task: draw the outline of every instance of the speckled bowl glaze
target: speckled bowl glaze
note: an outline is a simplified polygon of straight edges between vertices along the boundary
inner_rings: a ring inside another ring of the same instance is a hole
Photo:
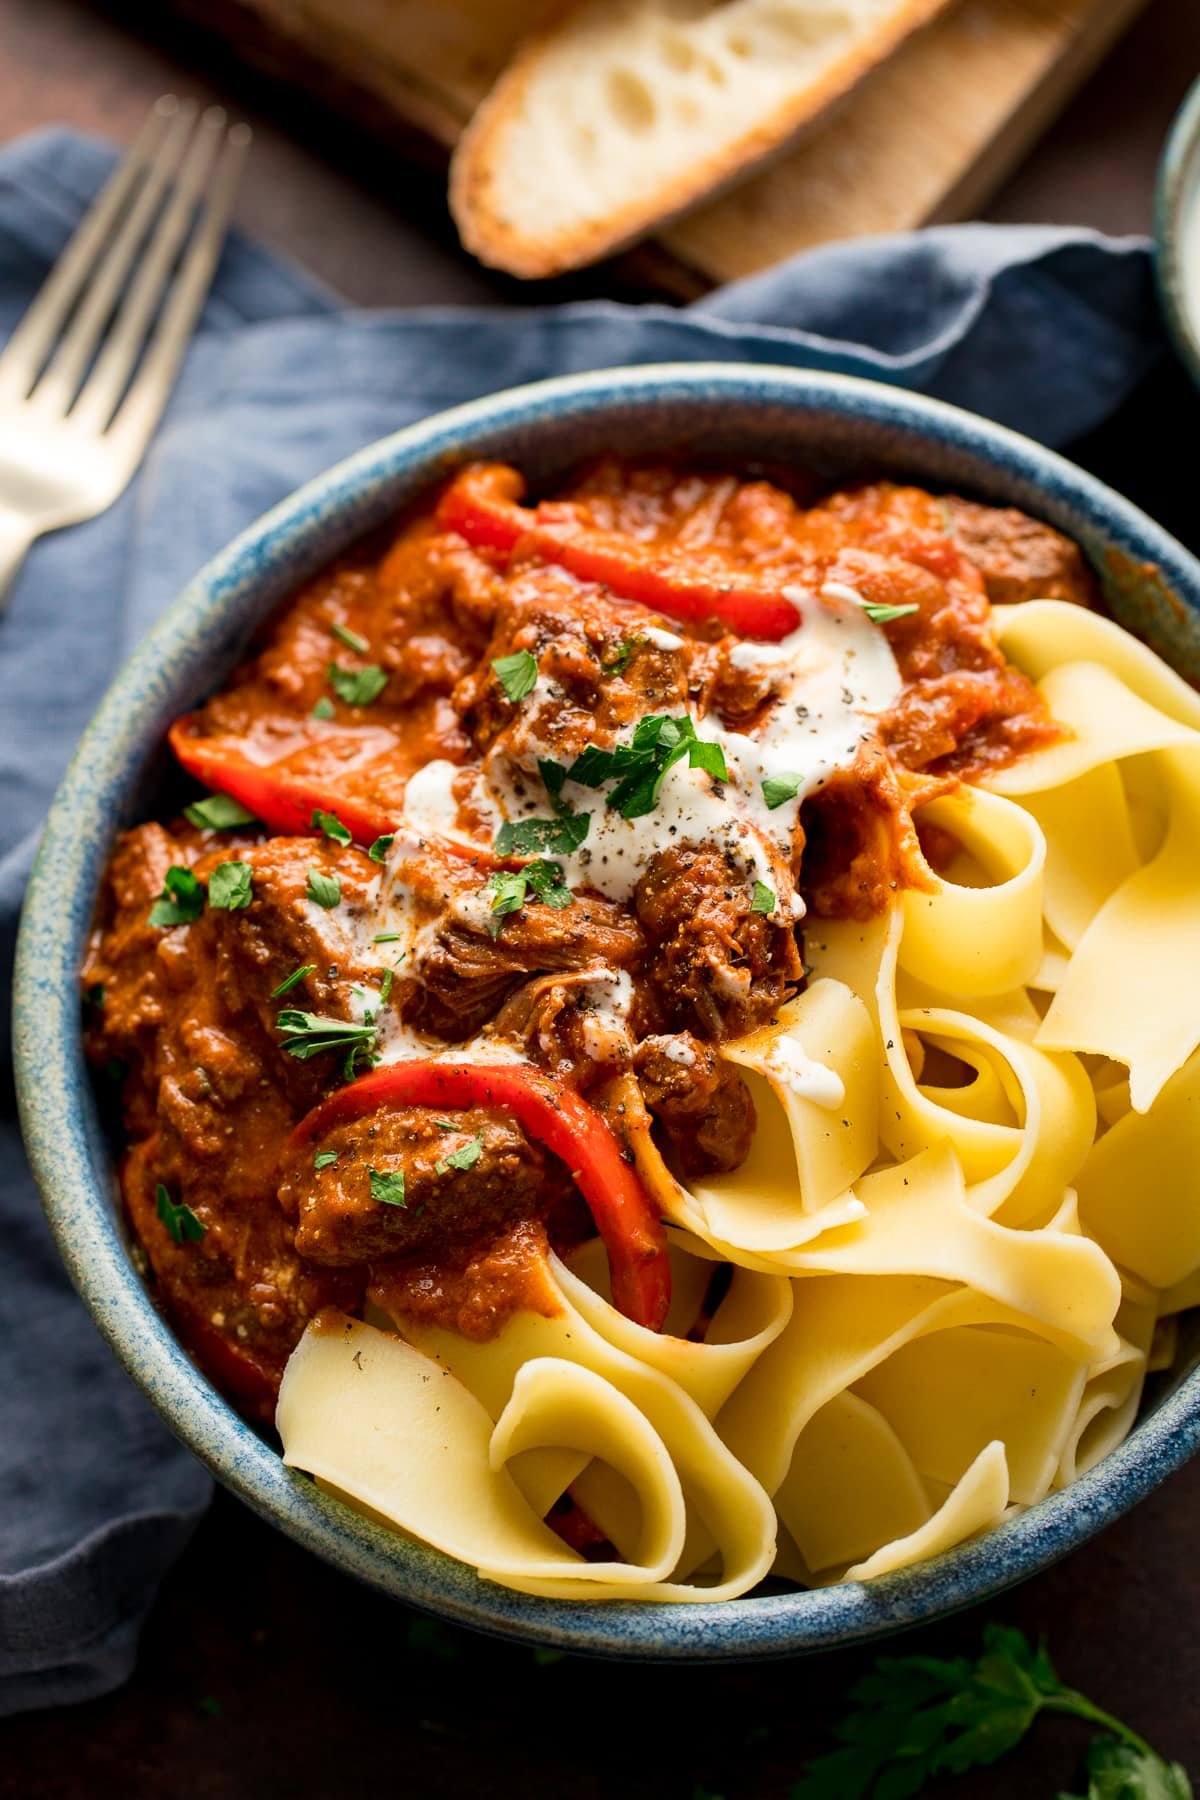
[[[50,1222],[72,1278],[108,1343],[172,1428],[228,1487],[291,1535],[348,1573],[436,1614],[495,1633],[608,1656],[712,1660],[788,1655],[868,1639],[969,1606],[1043,1568],[1115,1520],[1195,1451],[1200,1437],[1200,1372],[1177,1373],[1156,1393],[1127,1442],[1075,1485],[983,1538],[918,1568],[878,1582],[701,1605],[566,1604],[505,1591],[434,1551],[397,1537],[319,1492],[223,1401],[176,1342],[134,1268],[114,1201],[110,1161],[81,1054],[78,971],[96,889],[115,831],[149,812],[167,765],[162,746],[166,724],[219,682],[262,614],[356,537],[459,462],[477,456],[511,459],[538,480],[599,449],[799,461],[838,478],[884,471],[1022,506],[1078,539],[1104,580],[1112,610],[1192,677],[1200,676],[1200,565],[1142,514],[1103,486],[1040,446],[956,409],[850,378],[724,364],[623,369],[536,384],[455,410],[372,445],[292,496],[243,534],[195,578],[124,668],[85,734],[53,806],[23,917],[16,996],[17,1065],[23,1125]]]
[[[1159,290],[1166,317],[1178,353],[1194,379],[1200,386],[1200,81],[1196,82],[1187,94],[1170,131],[1158,174],[1155,219],[1155,265]]]

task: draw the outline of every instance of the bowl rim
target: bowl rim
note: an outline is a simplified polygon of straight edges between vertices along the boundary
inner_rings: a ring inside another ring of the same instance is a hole
[[[1182,243],[1188,221],[1184,210],[1194,169],[1195,198],[1189,213],[1196,228],[1200,230],[1200,77],[1190,86],[1171,124],[1159,165],[1154,198],[1154,266],[1156,283],[1169,330],[1180,358],[1196,383],[1200,386],[1200,290],[1188,299],[1189,286],[1182,254]]]
[[[940,401],[853,377],[760,364],[648,364],[562,377],[509,390],[431,417],[367,446],[300,488],[244,531],[193,578],[128,659],[84,732],[50,809],[21,922],[14,990],[14,1048],[21,1122],[47,1218],[68,1272],[105,1340],[178,1437],[251,1507],[339,1568],[418,1608],[496,1635],[610,1657],[715,1661],[784,1656],[869,1640],[973,1606],[1041,1570],[1118,1518],[1200,1447],[1200,1367],[1187,1375],[1103,1462],[1069,1486],[973,1542],[881,1580],[697,1605],[552,1601],[499,1588],[438,1552],[384,1530],[285,1467],[280,1457],[209,1385],[158,1312],[134,1265],[109,1198],[94,1173],[96,1129],[80,1053],[78,954],[91,914],[99,861],[78,824],[115,809],[145,751],[150,712],[169,708],[181,661],[210,647],[226,607],[246,606],[266,560],[285,558],[334,518],[347,515],[419,471],[431,478],[465,457],[484,428],[599,416],[607,409],[720,401],[810,408],[851,423],[860,418],[973,456],[1005,477],[1066,499],[1075,513],[1161,572],[1167,584],[1200,611],[1200,563],[1144,514],[1094,478],[1030,439]]]

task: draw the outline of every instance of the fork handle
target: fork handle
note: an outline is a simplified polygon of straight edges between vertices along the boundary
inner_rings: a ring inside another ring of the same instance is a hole
[[[20,518],[0,514],[0,615],[4,613],[12,584],[23,563],[37,532],[28,522]]]

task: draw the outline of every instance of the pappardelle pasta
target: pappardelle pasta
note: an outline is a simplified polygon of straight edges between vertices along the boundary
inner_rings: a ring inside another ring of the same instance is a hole
[[[772,1577],[811,1585],[876,1578],[937,1555],[1074,1480],[1118,1444],[1133,1424],[1147,1371],[1171,1362],[1175,1314],[1200,1300],[1200,696],[1105,616],[1076,547],[1023,515],[884,484],[821,495],[722,475],[605,463],[535,508],[511,469],[468,469],[378,548],[323,576],[269,623],[252,661],[171,735],[176,755],[213,791],[173,826],[142,825],[118,845],[86,972],[94,1058],[125,1060],[123,1196],[167,1309],[205,1369],[248,1410],[275,1419],[286,1461],[358,1508],[509,1587],[549,1597],[687,1602],[735,1599]]]

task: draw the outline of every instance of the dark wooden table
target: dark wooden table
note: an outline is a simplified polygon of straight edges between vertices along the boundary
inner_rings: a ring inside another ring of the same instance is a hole
[[[153,1610],[133,1681],[104,1701],[0,1724],[0,1796],[17,1800],[324,1800],[394,1794],[421,1800],[498,1796],[688,1800],[699,1793],[739,1800],[784,1796],[867,1657],[856,1652],[754,1667],[670,1669],[551,1660],[438,1626],[347,1582],[220,1494]],[[241,222],[365,305],[530,297],[457,253],[437,178],[419,174],[324,115],[233,66],[198,32],[165,23],[150,0],[87,8],[80,0],[0,0],[0,136],[62,121],[128,139],[150,100],[167,89],[221,98],[253,123],[257,136],[240,211]],[[1046,1634],[1064,1674],[1200,1776],[1200,1584],[1194,1548],[1193,1506],[1200,1510],[1200,1464],[1194,1464],[1073,1559],[986,1608],[910,1638],[904,1647],[948,1654],[974,1647],[985,1616]],[[988,211],[993,219],[1079,222],[1118,232],[1149,229],[1154,166],[1170,116],[1200,64],[1200,9],[1195,0],[1158,0]],[[1138,449],[1148,432],[1178,431],[1180,444],[1200,442],[1200,409],[1177,368],[1169,367],[1080,456],[1197,543],[1193,453],[1170,491],[1145,491]],[[945,1788],[947,1795],[1047,1797],[1076,1785],[1085,1735],[1067,1721],[1049,1721],[1017,1755]],[[613,275],[603,270],[572,283],[572,292],[612,292]]]

